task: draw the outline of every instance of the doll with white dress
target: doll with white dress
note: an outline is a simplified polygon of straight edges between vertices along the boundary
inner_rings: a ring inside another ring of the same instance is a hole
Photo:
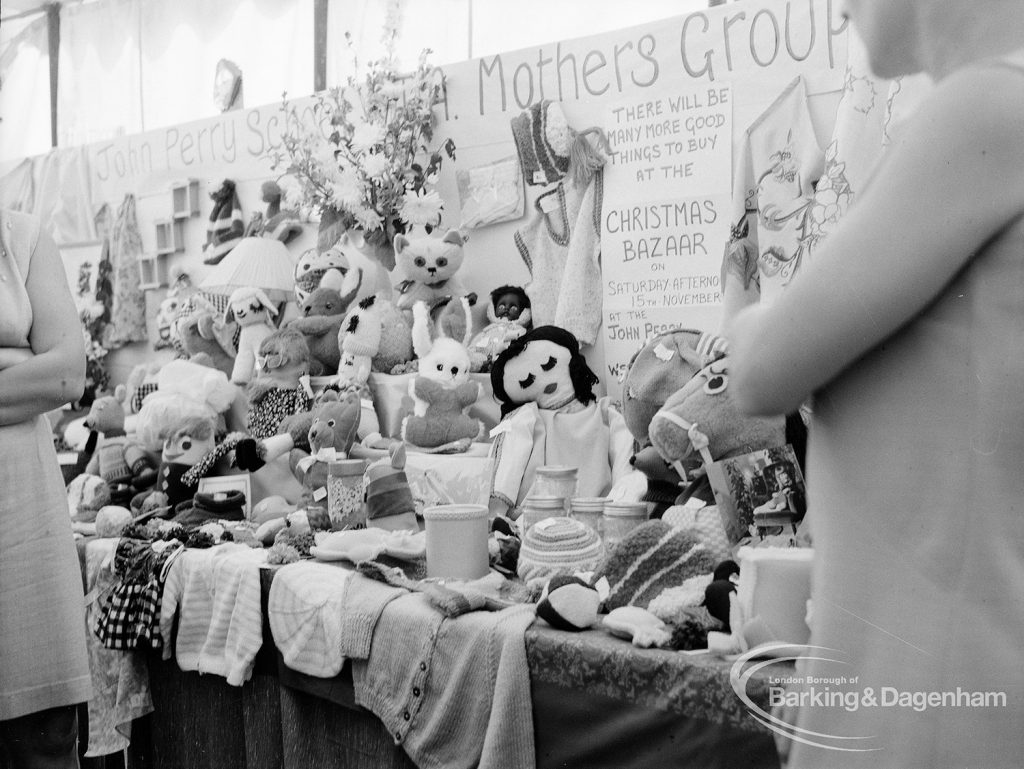
[[[610,403],[607,397],[598,398],[592,390],[599,380],[587,364],[574,334],[555,326],[541,326],[512,341],[508,348],[497,357],[491,371],[492,391],[501,404],[502,419],[491,432],[493,440],[490,454],[494,462],[489,508],[492,514],[514,517],[533,484],[537,468],[548,465],[577,467],[578,496],[603,497],[609,493],[614,483],[629,472],[633,441],[622,416]]]

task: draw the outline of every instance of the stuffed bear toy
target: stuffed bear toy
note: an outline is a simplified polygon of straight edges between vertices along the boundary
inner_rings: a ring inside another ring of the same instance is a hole
[[[496,358],[490,374],[494,396],[501,405],[501,421],[492,431],[491,456],[494,462],[489,506],[493,515],[517,516],[521,505],[534,483],[537,468],[548,464],[577,467],[579,496],[606,497],[614,483],[629,472],[633,441],[621,415],[606,398],[597,399],[593,389],[599,381],[581,353],[578,340],[570,331],[554,326],[540,326],[516,339]]]
[[[325,391],[313,410],[311,425],[307,434],[311,453],[298,449],[291,449],[289,456],[289,466],[303,488],[302,500],[307,505],[317,503],[326,506],[327,479],[330,462],[347,457],[356,438],[361,412],[360,399],[356,393],[349,393],[340,400],[335,391]]]
[[[118,385],[114,394],[97,398],[92,404],[84,425],[103,436],[98,440],[93,454],[83,471],[87,474],[100,476],[108,484],[112,495],[129,487],[141,489],[151,485],[156,479],[155,464],[140,445],[129,439],[125,433],[125,404],[127,391],[125,385]]]
[[[394,237],[395,262],[405,279],[398,286],[399,296],[395,302],[399,309],[410,313],[417,302],[423,301],[431,312],[446,297],[462,297],[465,292],[456,274],[463,264],[464,256],[464,241],[458,230],[452,228],[442,237],[426,235],[409,238],[401,233]]]
[[[233,340],[238,329],[236,324],[227,324],[212,311],[201,311],[179,321],[176,325],[177,333],[181,345],[190,360],[202,355],[206,356],[203,360],[208,360],[208,364],[230,376],[233,371],[237,352]]]
[[[311,375],[328,375],[336,372],[340,363],[339,335],[346,311],[357,295],[359,284],[345,287],[345,294],[332,286],[322,285],[309,294],[300,306],[301,317],[289,321],[288,327],[305,335],[311,358]]]
[[[464,343],[445,337],[431,339],[429,314],[427,304],[421,301],[414,305],[414,321],[413,334],[414,348],[419,358],[419,373],[409,384],[409,394],[413,402],[413,413],[402,419],[401,434],[403,440],[418,448],[433,451],[463,451],[482,433],[482,423],[464,412],[477,401],[479,394],[479,384],[470,380],[470,357]],[[461,302],[468,319],[470,311],[468,300],[464,296]]]
[[[231,375],[231,381],[235,384],[245,385],[252,379],[259,345],[274,329],[272,318],[277,315],[277,309],[264,292],[260,289],[252,287],[241,287],[231,293],[224,319],[226,324],[237,322],[241,329],[238,345],[238,349]]]

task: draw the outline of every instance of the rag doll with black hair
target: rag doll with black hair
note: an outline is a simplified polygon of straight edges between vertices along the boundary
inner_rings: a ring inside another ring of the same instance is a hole
[[[495,360],[491,373],[493,393],[501,405],[502,420],[491,432],[493,440],[490,454],[494,461],[490,500],[491,514],[514,517],[533,484],[537,468],[547,464],[577,467],[578,496],[605,497],[615,482],[630,471],[633,441],[622,417],[606,397],[598,398],[593,391],[599,380],[588,365],[573,334],[557,326],[541,326],[514,340]]]

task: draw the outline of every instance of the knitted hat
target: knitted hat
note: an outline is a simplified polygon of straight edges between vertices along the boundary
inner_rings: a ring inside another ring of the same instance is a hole
[[[526,534],[520,549],[517,571],[518,576],[525,581],[546,581],[557,575],[593,570],[599,565],[604,555],[603,547],[596,533],[582,522],[566,517],[555,517],[542,520],[531,527]]]
[[[232,180],[225,179],[220,187],[210,195],[215,202],[211,211],[209,224],[207,228],[207,241],[203,251],[205,264],[216,265],[235,247],[244,235],[244,225],[240,203]]]
[[[584,136],[589,133],[597,133],[601,146],[607,147],[607,140],[599,128],[589,128],[579,134],[569,126],[559,103],[549,100],[542,100],[511,120],[511,125],[514,139],[526,181],[531,185],[542,185],[557,182],[570,174],[574,183],[582,186],[588,183],[594,171],[602,167],[605,161],[601,154],[591,146]]]
[[[672,526],[661,520],[650,520],[636,527],[615,546],[595,575],[595,579],[606,578],[609,590],[605,605],[608,611],[624,606],[638,606],[644,608],[665,589],[681,585],[690,577],[711,572],[716,563],[704,544],[700,542],[693,532]]]

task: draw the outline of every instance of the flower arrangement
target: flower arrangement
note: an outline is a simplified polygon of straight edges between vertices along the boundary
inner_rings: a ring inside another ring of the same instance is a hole
[[[77,304],[83,331],[83,338],[86,354],[86,376],[84,393],[79,402],[80,407],[90,405],[99,392],[103,391],[109,383],[109,375],[104,364],[108,351],[102,344],[104,332],[110,321],[112,300],[111,264],[105,255],[99,261],[96,269],[95,286],[92,286],[92,264],[86,261],[80,265],[77,283]]]
[[[370,63],[364,77],[350,76],[347,86],[319,94],[311,108],[313,116],[284,99],[285,126],[280,147],[273,152],[273,168],[287,173],[279,182],[286,203],[320,215],[321,230],[328,226],[362,230],[366,241],[373,246],[390,246],[394,236],[418,225],[428,231],[439,224],[444,203],[434,188],[443,159],[441,150],[430,149],[434,128],[433,108],[442,101],[444,90],[443,73],[426,62],[431,51],[424,49],[413,72],[401,75],[395,67],[393,31],[386,43],[386,56]],[[442,148],[449,158],[454,158],[454,143],[449,140]]]

